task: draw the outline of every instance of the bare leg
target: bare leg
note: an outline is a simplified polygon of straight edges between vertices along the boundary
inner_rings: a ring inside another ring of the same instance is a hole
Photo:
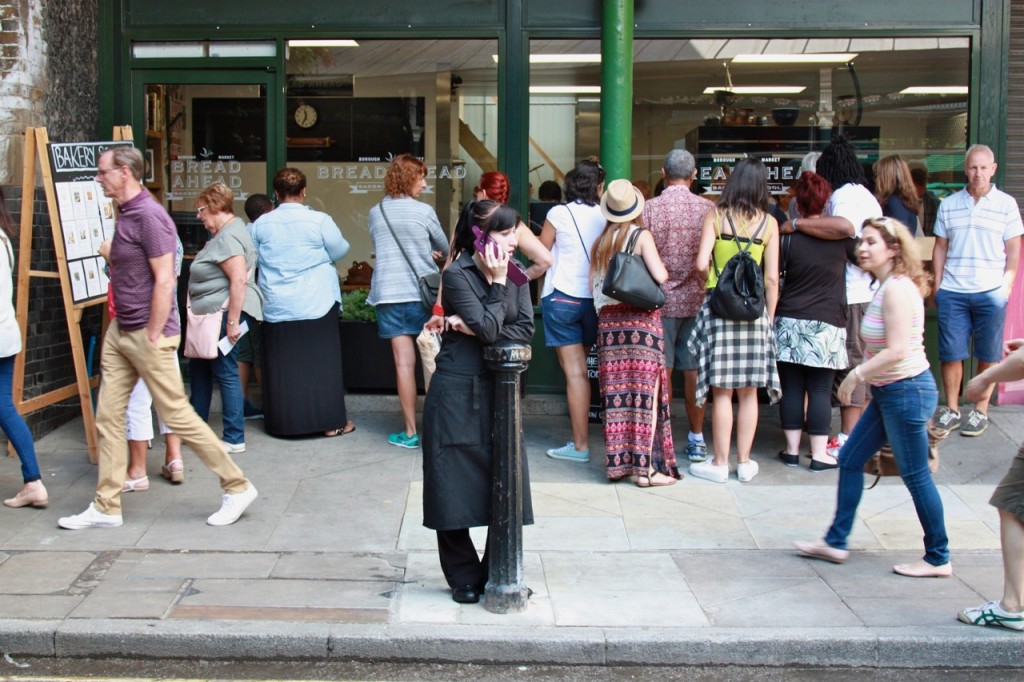
[[[404,422],[404,429],[407,436],[411,436],[417,433],[415,408],[417,390],[415,374],[416,350],[412,335],[404,335],[390,339],[396,371],[397,389]]]
[[[750,454],[757,426],[759,409],[757,399],[757,389],[753,387],[736,389],[738,400],[737,429],[737,459],[740,464],[750,461]]]
[[[684,392],[685,406],[690,432],[695,433],[702,433],[706,404],[698,407],[696,403],[697,375],[697,370],[683,370]]]
[[[987,411],[992,393],[995,387],[995,383],[990,383],[983,394],[983,398],[975,402],[975,409],[980,412],[987,415]],[[978,374],[999,363],[984,362],[979,360],[977,363]]]
[[[959,410],[959,396],[962,383],[963,371],[963,365],[962,361],[957,361],[953,362],[941,362],[941,374],[947,402],[949,409],[958,412]],[[987,398],[985,404],[987,410]]]
[[[142,440],[128,440],[129,458],[129,462],[127,472],[127,478],[131,480],[136,480],[147,476],[147,464],[148,441]]]
[[[173,433],[167,433],[165,436],[166,447],[165,458],[165,464],[168,464],[172,461],[182,459],[181,447],[182,443],[180,437]]]
[[[809,438],[812,457],[817,460],[828,463],[832,463],[830,458],[827,457],[826,452],[827,443],[829,439],[828,435],[811,435]]]
[[[802,434],[802,430],[798,429],[786,429],[784,433],[786,441],[786,445],[785,454],[795,455],[799,455],[800,451],[800,445]]]
[[[716,466],[728,466],[728,459],[731,443],[731,438],[733,422],[733,415],[732,400],[733,390],[712,387],[713,402],[712,407],[712,432],[714,457],[712,463]]]
[[[586,362],[587,352],[582,344],[555,347],[556,355],[566,379],[566,394],[574,444],[578,451],[588,450],[589,446],[589,425],[588,414],[591,397],[590,381],[587,375]]]
[[[860,418],[864,410],[864,407],[846,406],[840,407],[841,427],[842,434],[850,435]]]
[[[1004,590],[1000,606],[1006,611],[1016,613],[1024,611],[1024,522],[1015,514],[999,509],[1001,528],[1001,536],[1002,554],[1004,569]]]

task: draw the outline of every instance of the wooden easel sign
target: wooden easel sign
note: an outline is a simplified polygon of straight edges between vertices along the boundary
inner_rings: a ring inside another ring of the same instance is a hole
[[[59,279],[76,377],[76,382],[24,401],[25,352],[16,355],[12,390],[15,407],[24,415],[77,395],[80,402],[90,462],[97,462],[97,443],[91,390],[98,385],[98,377],[89,377],[80,325],[83,310],[89,306],[105,304],[107,296],[107,280],[102,259],[97,252],[102,241],[113,236],[115,219],[113,202],[105,197],[96,179],[99,157],[106,150],[120,146],[132,146],[130,128],[126,126],[114,129],[115,140],[102,142],[50,143],[45,128],[26,128],[17,289],[17,315],[25,348],[29,303],[29,289],[32,279]],[[37,162],[41,173],[50,221],[57,271],[32,270],[33,205]]]

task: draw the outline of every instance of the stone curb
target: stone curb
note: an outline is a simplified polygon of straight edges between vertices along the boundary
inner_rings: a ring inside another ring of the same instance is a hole
[[[879,667],[906,668],[959,667],[1024,668],[1021,635],[1008,631],[967,627],[937,631],[931,628],[744,629],[698,628],[546,628],[471,626],[382,626],[244,621],[132,620],[73,620],[61,621],[0,620],[0,650],[16,656],[289,661],[339,659],[495,664],[706,666],[710,665]]]

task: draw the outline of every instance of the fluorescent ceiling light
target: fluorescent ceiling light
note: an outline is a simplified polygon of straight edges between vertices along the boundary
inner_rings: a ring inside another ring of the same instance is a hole
[[[354,40],[348,39],[296,39],[294,40],[288,40],[288,47],[358,47],[358,43]]]
[[[797,53],[792,54],[741,54],[734,57],[731,63],[778,63],[801,64],[824,63],[846,63],[856,58],[858,53]]]
[[[531,54],[528,62],[536,64],[568,64],[601,63],[601,55],[598,53],[587,53],[583,54]],[[498,54],[492,54],[492,59],[497,64],[499,60]]]
[[[718,91],[725,91],[737,94],[753,95],[760,94],[770,95],[771,94],[797,94],[806,90],[806,86],[742,86],[738,87],[718,86],[706,87],[702,94],[714,94]]]
[[[899,94],[916,94],[920,95],[943,94],[968,95],[969,91],[968,86],[912,86],[901,90]]]
[[[601,90],[601,86],[530,86],[529,91],[532,94],[600,94]]]

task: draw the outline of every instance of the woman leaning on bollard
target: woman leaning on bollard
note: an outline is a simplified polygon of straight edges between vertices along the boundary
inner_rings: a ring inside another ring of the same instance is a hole
[[[527,286],[517,287],[507,281],[508,262],[516,248],[515,230],[520,221],[515,209],[487,200],[475,203],[469,221],[460,221],[454,238],[452,261],[443,274],[442,300],[446,325],[436,363],[436,369],[424,402],[422,438],[424,483],[423,500],[424,526],[436,530],[441,567],[456,603],[477,603],[488,579],[488,553],[480,560],[469,534],[469,528],[490,525],[494,418],[494,376],[484,365],[483,348],[503,339],[529,344],[534,331],[533,310]],[[523,524],[531,524],[533,519],[525,452],[522,460]],[[491,240],[482,254],[474,249],[474,224]]]

